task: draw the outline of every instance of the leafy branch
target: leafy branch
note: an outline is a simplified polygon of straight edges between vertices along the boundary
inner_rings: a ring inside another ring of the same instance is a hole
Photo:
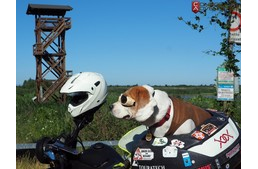
[[[204,17],[208,17],[210,26],[211,25],[217,25],[222,29],[220,47],[219,51],[210,50],[205,52],[205,53],[210,54],[214,56],[216,55],[225,56],[226,58],[223,64],[228,71],[233,71],[235,76],[240,76],[237,72],[241,69],[236,65],[239,61],[240,60],[236,59],[236,53],[241,53],[241,49],[233,49],[234,44],[230,43],[229,40],[229,31],[231,23],[231,14],[233,10],[240,6],[241,2],[241,0],[227,0],[223,2],[213,2],[213,0],[209,0],[208,4],[205,2],[201,2],[200,6],[201,6],[199,13],[195,14],[194,21],[189,21],[185,20],[182,16],[178,17],[179,20],[184,22],[186,25],[199,32],[201,32],[204,30],[204,26],[201,22],[201,18]],[[211,15],[208,13],[211,12]]]

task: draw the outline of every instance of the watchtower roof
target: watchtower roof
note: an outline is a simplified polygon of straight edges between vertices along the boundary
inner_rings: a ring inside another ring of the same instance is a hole
[[[39,4],[28,4],[28,6],[26,14],[31,15],[47,15],[60,16],[64,16],[66,13],[66,11],[69,11],[73,9],[73,8],[67,5],[55,5]]]

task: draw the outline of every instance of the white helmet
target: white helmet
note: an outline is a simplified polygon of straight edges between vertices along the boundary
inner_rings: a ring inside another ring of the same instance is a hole
[[[102,75],[98,73],[92,72],[81,72],[70,77],[60,90],[60,93],[64,93],[67,94],[72,97],[70,102],[68,106],[68,110],[74,118],[75,117],[76,117],[98,106],[104,102],[107,95],[107,84]]]

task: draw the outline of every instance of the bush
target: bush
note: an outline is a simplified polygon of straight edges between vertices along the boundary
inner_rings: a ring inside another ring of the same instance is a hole
[[[235,120],[240,124],[241,124],[241,96],[240,94],[235,96],[235,100],[233,101],[228,101],[226,102],[222,101],[218,101],[214,98],[204,97],[200,95],[192,97],[192,98],[188,100],[190,102],[195,105],[203,108],[206,109],[210,108],[211,109],[215,109],[223,112]]]
[[[198,96],[195,96],[189,99],[188,101],[195,105],[205,109],[211,108],[209,109],[215,109],[219,110],[220,108],[219,102],[214,98],[205,97],[201,95],[196,95]]]

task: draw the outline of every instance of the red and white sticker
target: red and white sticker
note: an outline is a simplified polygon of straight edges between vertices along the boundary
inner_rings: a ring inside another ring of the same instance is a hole
[[[172,141],[171,139],[171,146],[177,147],[180,148],[184,148],[184,144],[186,144],[184,142],[177,139],[173,139]]]
[[[199,140],[201,140],[205,138],[205,137],[204,133],[203,133],[199,131],[194,131],[194,134],[193,132],[191,136]]]
[[[154,153],[151,149],[147,148],[140,148],[138,147],[135,152],[134,155],[133,159],[134,161],[145,160],[152,160],[154,157]]]

